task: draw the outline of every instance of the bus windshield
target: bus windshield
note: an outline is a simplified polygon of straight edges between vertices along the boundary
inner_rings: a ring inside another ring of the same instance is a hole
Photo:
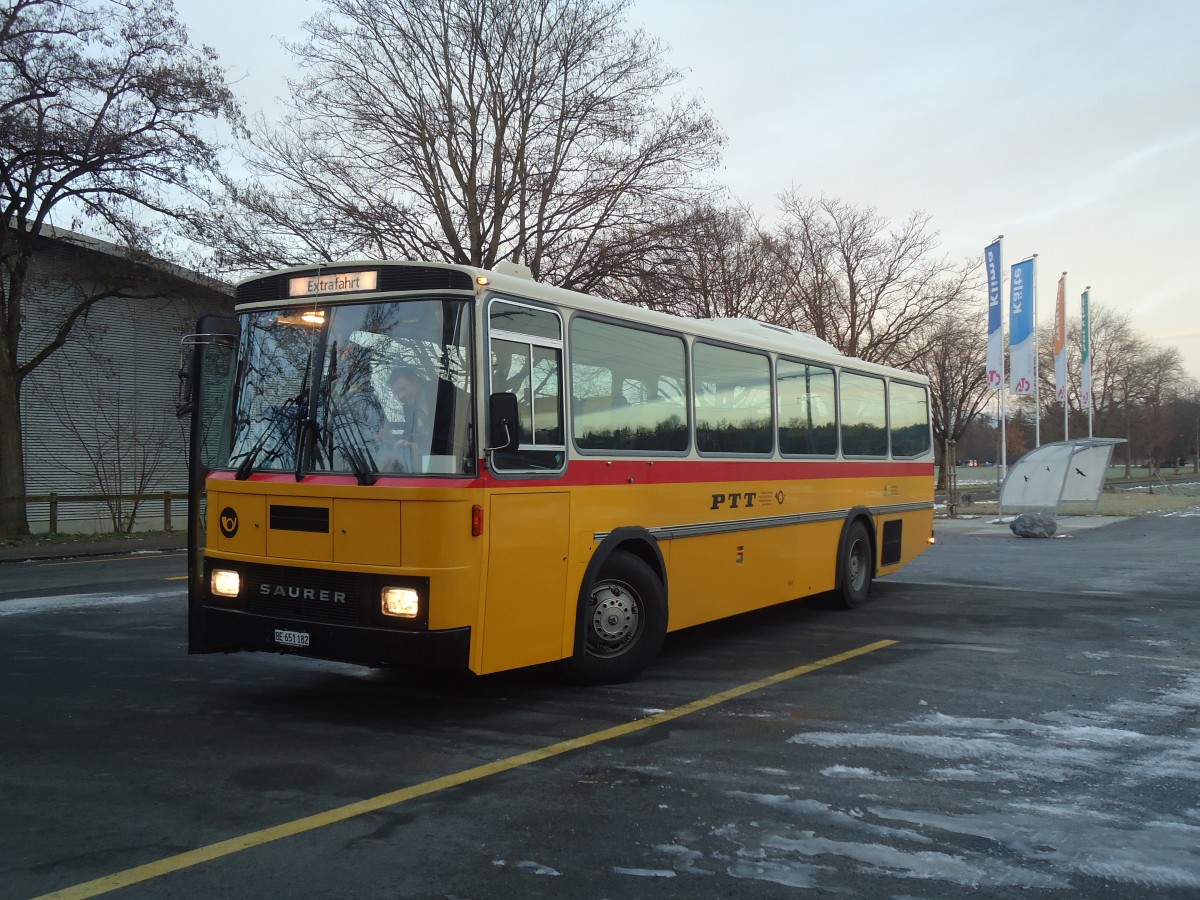
[[[234,389],[234,439],[228,464],[243,479],[254,471],[355,474],[364,484],[382,473],[472,475],[474,468],[469,304],[459,299],[424,299],[378,303],[296,307],[243,313],[239,374]]]

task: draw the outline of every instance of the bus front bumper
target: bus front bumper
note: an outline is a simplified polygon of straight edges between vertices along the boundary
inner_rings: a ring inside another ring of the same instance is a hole
[[[437,631],[408,631],[366,626],[338,625],[286,619],[205,605],[199,616],[193,618],[189,628],[189,653],[205,653],[251,651],[270,652],[371,666],[410,666],[422,668],[468,669],[471,629],[467,627]]]

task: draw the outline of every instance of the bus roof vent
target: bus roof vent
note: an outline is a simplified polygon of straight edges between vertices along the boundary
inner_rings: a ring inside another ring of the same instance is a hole
[[[534,280],[532,270],[526,266],[509,260],[505,260],[497,263],[493,269],[496,273],[528,280]]]

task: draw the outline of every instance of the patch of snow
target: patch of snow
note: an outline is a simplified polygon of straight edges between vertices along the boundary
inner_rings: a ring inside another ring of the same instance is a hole
[[[727,874],[735,878],[765,881],[796,888],[812,888],[817,886],[814,876],[819,873],[836,871],[828,867],[806,864],[791,864],[766,861],[738,860],[728,867]]]
[[[667,871],[756,880],[788,887],[836,892],[852,878],[880,878],[872,895],[900,898],[906,893],[893,888],[902,880],[932,883],[930,896],[952,889],[1080,890],[1084,878],[1102,879],[1120,894],[1121,887],[1176,889],[1200,897],[1200,804],[1194,800],[1200,780],[1200,672],[1169,676],[1168,686],[1091,709],[1066,707],[1029,717],[955,716],[926,709],[875,730],[798,732],[786,741],[802,757],[779,768],[692,772],[689,777],[726,783],[726,818],[702,831],[685,829],[658,846],[644,869],[613,870],[639,877],[665,877]],[[744,791],[747,776],[770,787],[762,792]],[[1088,655],[1103,660],[1115,654],[1099,652]],[[872,793],[857,793],[853,780]]]
[[[991,813],[949,815],[928,811],[876,809],[873,814],[955,834],[985,839],[1027,857],[1045,859],[1057,870],[1141,884],[1165,887],[1200,887],[1200,873],[1195,866],[1196,848],[1200,827],[1181,823],[1145,822],[1140,830],[1130,831],[1118,817],[1077,804],[1014,805],[1001,817]]]
[[[989,782],[998,780],[995,772],[982,772],[976,767],[957,767],[937,768],[930,770],[929,774],[932,779],[939,781]],[[1013,781],[1018,776],[1013,775]]]
[[[907,851],[881,844],[864,844],[826,839],[809,832],[798,838],[774,837],[768,843],[772,848],[809,856],[842,856],[886,873],[905,877],[943,881],[974,887],[1062,888],[1069,886],[1069,881],[1058,876],[1023,868],[985,857],[976,862],[955,855],[934,851]]]
[[[663,844],[655,847],[656,851],[670,857],[674,857],[673,867],[675,871],[690,874],[712,875],[716,873],[712,870],[699,867],[697,863],[704,858],[704,854],[698,851],[693,850],[682,844]]]
[[[179,588],[141,594],[109,593],[82,594],[29,598],[16,598],[0,602],[0,616],[18,615],[28,613],[63,612],[101,607],[127,606],[167,599],[181,599],[185,593]]]
[[[965,737],[934,735],[907,735],[903,734],[814,732],[797,735],[789,739],[789,743],[833,748],[885,750],[949,760],[975,759],[995,764],[1019,768],[1024,772],[1045,774],[1055,781],[1066,781],[1080,768],[1103,764],[1111,759],[1111,755],[1098,750],[1066,746],[1046,748],[1041,746],[999,741],[992,737]]]
[[[530,860],[524,860],[515,864],[515,868],[530,872],[532,874],[538,875],[561,876],[560,872],[549,866]]]
[[[617,867],[613,867],[612,871],[616,874],[638,877],[663,878],[675,878],[677,873],[673,870],[649,869]]]
[[[871,780],[890,780],[885,776],[866,768],[856,767],[848,767],[840,765],[834,765],[820,770],[820,774],[830,777],[841,778],[849,778]]]
[[[929,839],[911,830],[899,829],[864,820],[863,812],[859,809],[839,810],[819,801],[806,799],[801,800],[785,795],[754,794],[738,791],[729,791],[727,796],[757,802],[809,823],[821,821],[831,825],[853,831],[869,833],[875,838],[888,838],[912,841],[918,843],[930,843]]]

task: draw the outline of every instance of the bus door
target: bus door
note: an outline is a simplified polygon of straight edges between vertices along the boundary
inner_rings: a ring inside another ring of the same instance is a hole
[[[189,606],[189,653],[213,652],[222,648],[209,645],[204,632],[203,619],[203,559],[206,529],[206,479],[211,467],[227,463],[232,441],[232,382],[236,371],[239,325],[235,319],[206,315],[199,319],[195,333],[184,338],[183,343],[187,353],[181,373],[181,395],[176,414],[181,418],[187,415],[190,425],[188,468],[188,582]]]
[[[491,496],[489,520],[489,552],[483,625],[483,659],[480,674],[561,659],[564,653],[565,620],[568,604],[566,597],[570,494],[559,491],[531,492],[497,492]]]
[[[489,411],[489,467],[501,480],[491,494],[488,518],[489,552],[483,620],[481,674],[559,659],[572,650],[569,642],[565,650],[566,588],[571,495],[555,483],[567,471],[563,392],[563,325],[558,311],[507,297],[492,297],[488,304],[491,404]],[[525,484],[505,488],[503,478],[515,478]]]

